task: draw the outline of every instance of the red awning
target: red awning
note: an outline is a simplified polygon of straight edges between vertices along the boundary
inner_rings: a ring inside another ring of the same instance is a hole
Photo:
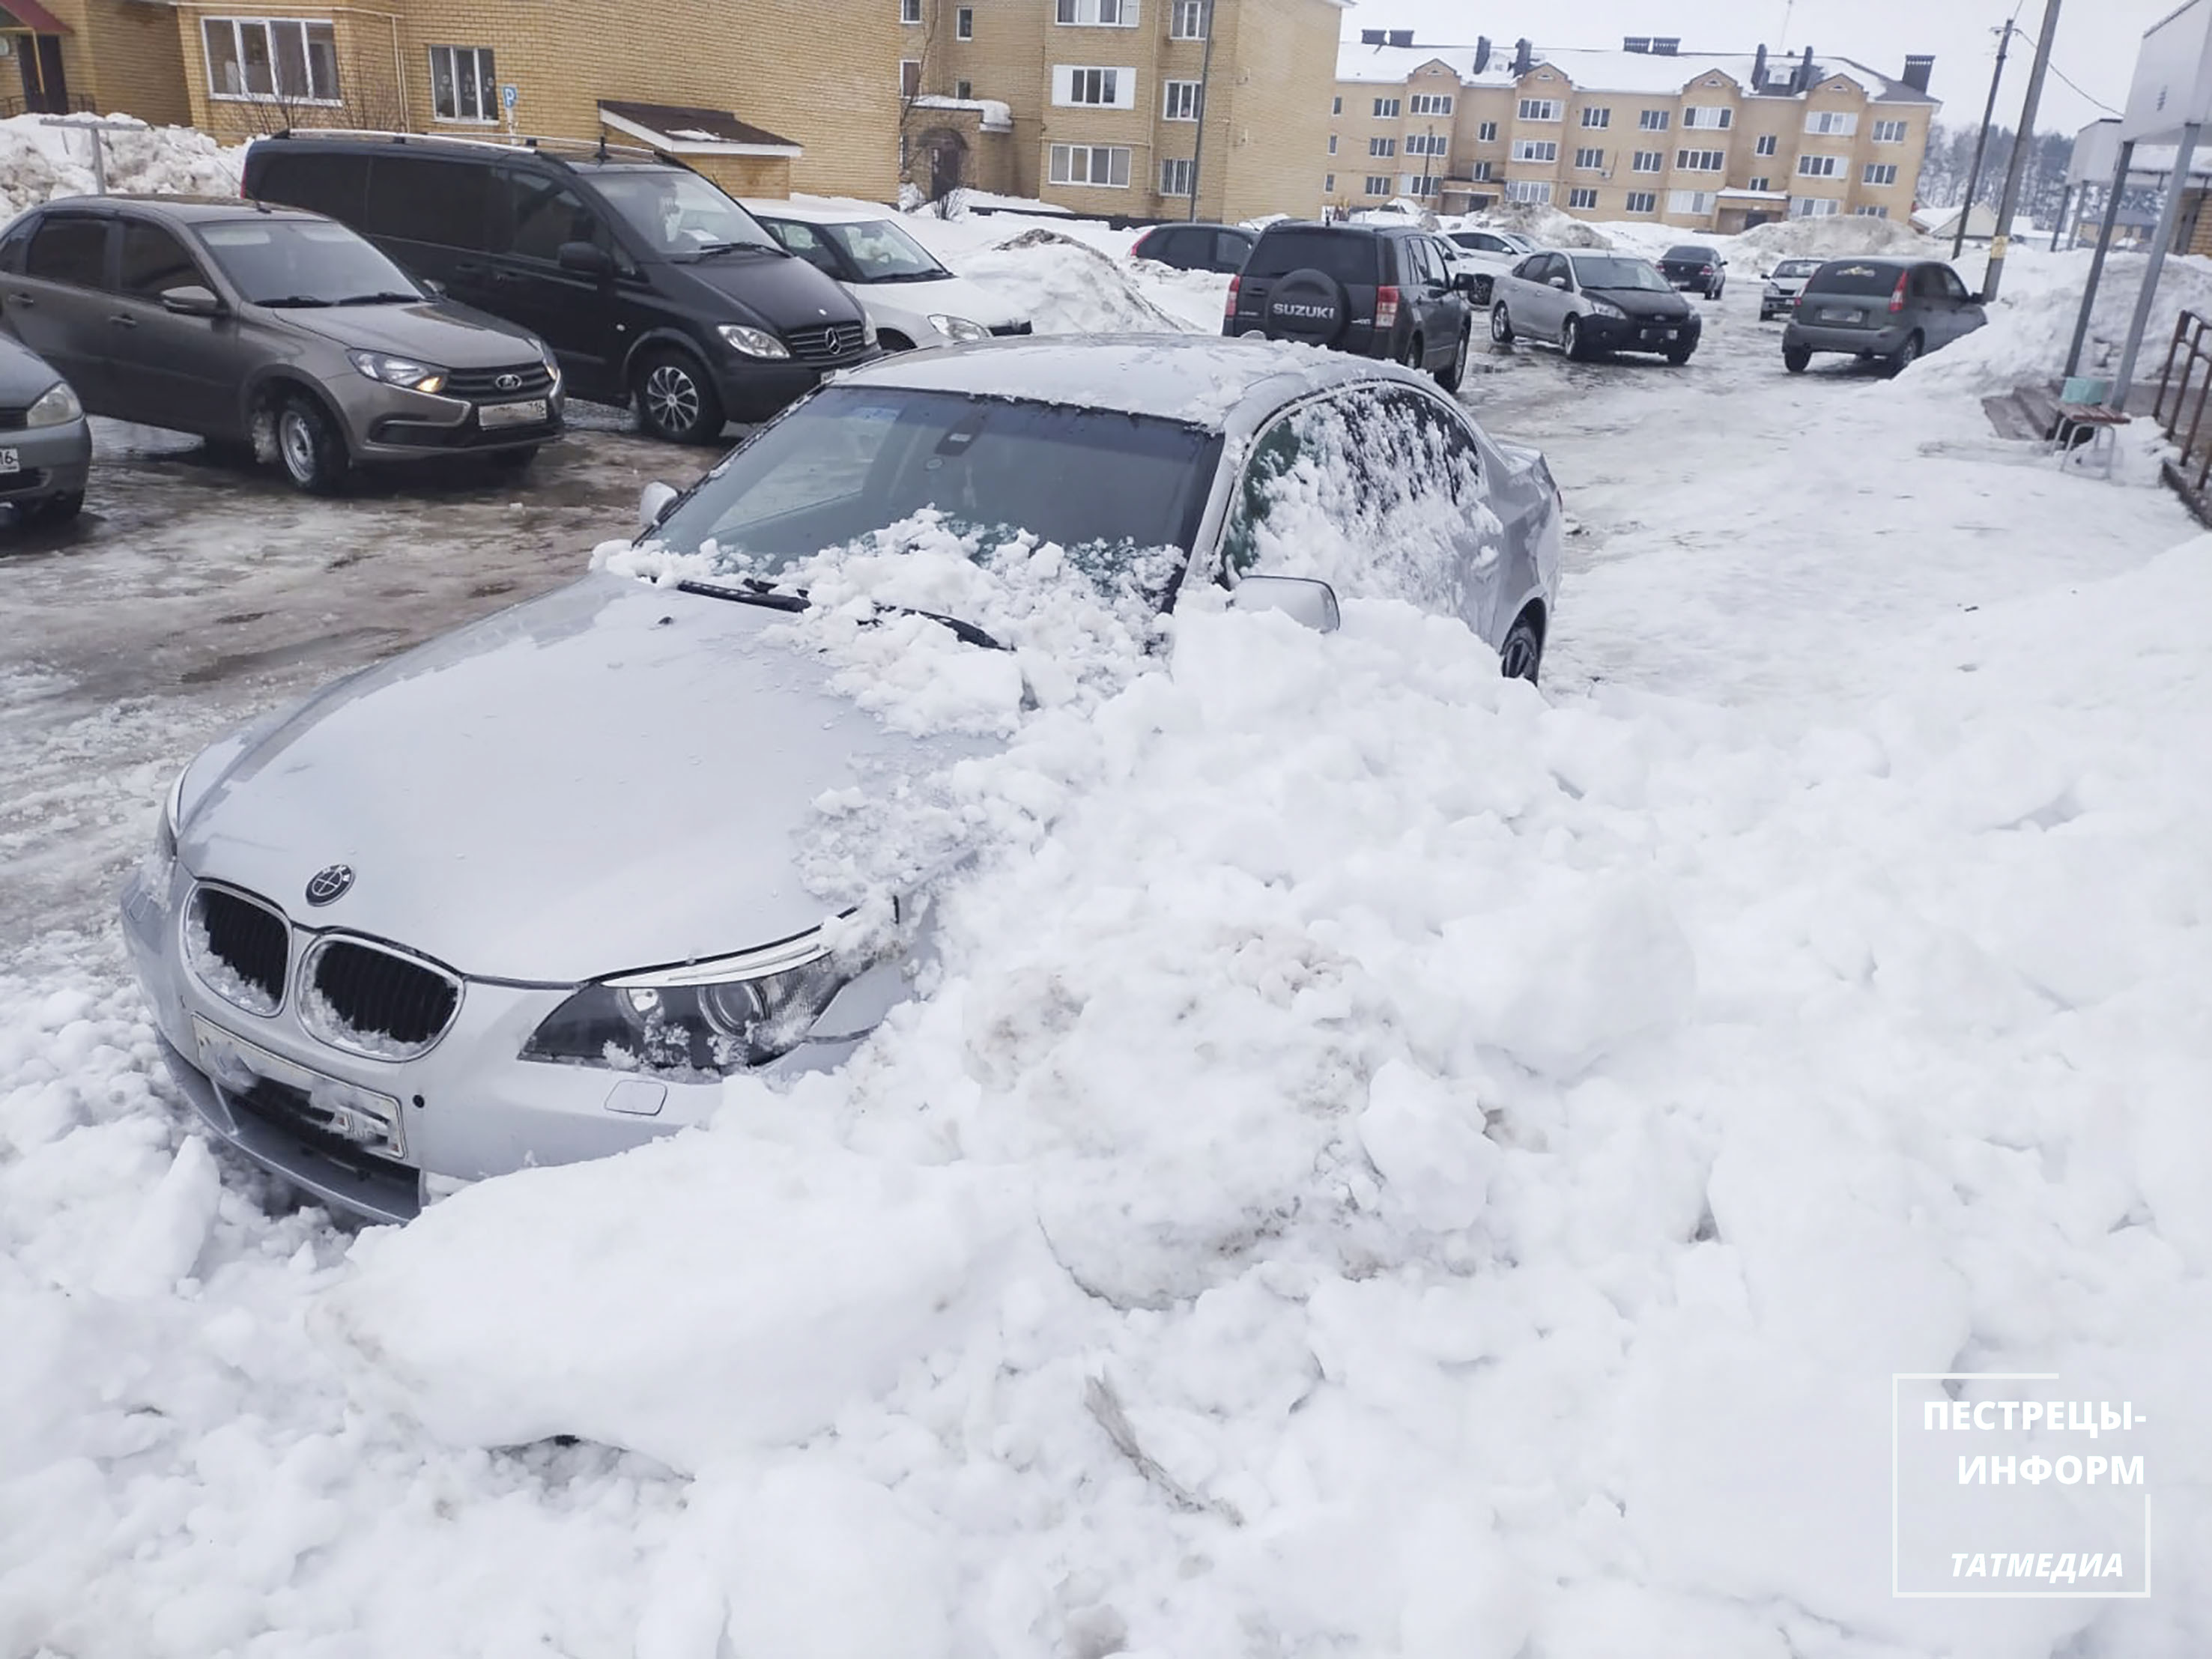
[[[40,34],[68,34],[72,33],[70,27],[39,4],[36,0],[0,0],[0,21],[11,19],[21,27]]]

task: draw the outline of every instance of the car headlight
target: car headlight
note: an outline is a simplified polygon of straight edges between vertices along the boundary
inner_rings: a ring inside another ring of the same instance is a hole
[[[358,372],[374,380],[410,390],[434,394],[444,389],[447,377],[447,370],[415,360],[377,352],[356,350],[348,352],[348,357]]]
[[[66,381],[58,381],[28,407],[24,422],[28,428],[43,428],[61,425],[81,418],[84,412],[81,401]]]
[[[741,354],[764,359],[787,359],[790,354],[785,343],[775,335],[762,330],[735,325],[720,325],[717,331],[725,342]]]
[[[167,793],[155,837],[155,852],[164,860],[174,860],[181,830],[182,793],[185,774],[181,770]]]
[[[1618,320],[1625,320],[1627,314],[1620,307],[1601,300],[1592,300],[1589,304],[1592,313],[1599,316]]]
[[[879,343],[879,336],[876,323],[864,313],[862,319],[863,326],[863,344],[870,346],[874,346]]]
[[[719,1076],[766,1064],[796,1048],[855,972],[854,965],[831,954],[813,933],[790,942],[732,957],[605,981],[577,989],[538,1026],[521,1052],[522,1058],[684,1075]]]
[[[951,315],[931,314],[927,318],[932,326],[957,343],[966,343],[983,340],[991,337],[988,329],[969,319]]]

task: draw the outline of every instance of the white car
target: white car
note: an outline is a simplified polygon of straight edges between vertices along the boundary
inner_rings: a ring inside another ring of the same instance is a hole
[[[885,350],[894,351],[1030,333],[1031,323],[985,289],[948,270],[887,213],[801,204],[782,200],[750,200],[744,205],[785,248],[838,281],[862,307]]]
[[[1540,249],[1540,245],[1524,235],[1504,230],[1471,228],[1444,233],[1443,240],[1451,250],[1450,264],[1455,276],[1463,271],[1476,274],[1483,279],[1476,293],[1478,301],[1487,305],[1495,279]]]
[[[1825,261],[1816,258],[1793,258],[1782,260],[1765,274],[1759,317],[1762,322],[1793,310],[1808,280]]]

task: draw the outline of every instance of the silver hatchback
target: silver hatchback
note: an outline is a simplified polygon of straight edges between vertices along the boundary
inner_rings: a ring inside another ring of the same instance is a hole
[[[273,452],[293,482],[309,492],[330,493],[356,465],[472,453],[522,465],[562,428],[562,386],[550,352],[526,330],[456,305],[428,291],[351,229],[318,215],[221,198],[107,197],[58,200],[27,212],[0,233],[0,325],[64,375],[90,412]]]

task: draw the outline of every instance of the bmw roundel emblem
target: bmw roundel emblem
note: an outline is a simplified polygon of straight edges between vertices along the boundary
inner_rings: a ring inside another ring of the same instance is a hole
[[[323,906],[333,902],[347,892],[354,883],[354,872],[349,865],[334,864],[317,872],[306,885],[306,897],[310,905]]]

